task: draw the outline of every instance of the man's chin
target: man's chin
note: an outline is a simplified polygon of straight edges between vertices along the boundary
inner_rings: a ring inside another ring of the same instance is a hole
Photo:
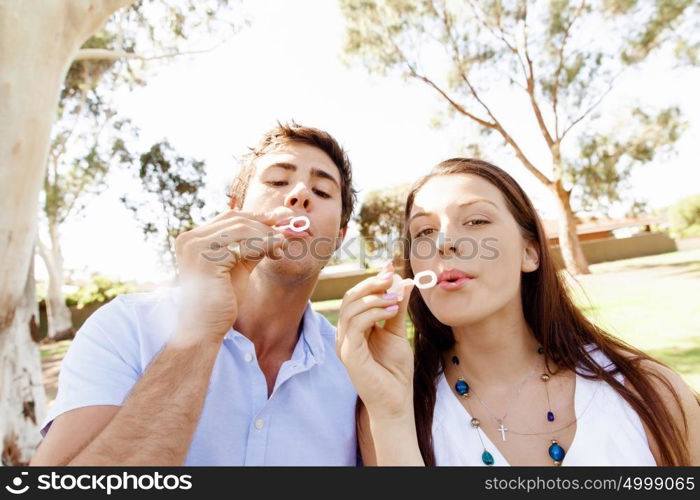
[[[306,281],[310,279],[317,279],[319,274],[325,263],[308,258],[299,258],[295,259],[288,256],[284,256],[280,258],[266,258],[259,264],[268,276],[273,279],[293,283],[297,283]]]

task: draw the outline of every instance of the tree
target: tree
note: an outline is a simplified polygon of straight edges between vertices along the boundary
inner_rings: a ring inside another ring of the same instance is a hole
[[[47,299],[48,338],[58,340],[72,337],[73,327],[63,292],[63,257],[60,244],[60,227],[67,219],[80,213],[86,195],[98,193],[104,186],[110,164],[126,164],[133,161],[125,145],[137,136],[126,119],[118,114],[110,96],[120,87],[142,85],[149,65],[153,66],[154,60],[163,61],[179,55],[207,50],[183,50],[181,45],[195,33],[205,32],[210,35],[223,25],[229,33],[235,25],[217,16],[216,7],[226,5],[229,0],[160,0],[145,2],[140,0],[112,16],[103,27],[82,45],[67,73],[59,104],[58,119],[53,131],[42,202],[42,232],[48,235],[48,244],[38,238],[37,249],[47,268],[49,277]]]
[[[560,214],[559,239],[566,267],[572,273],[588,273],[588,267],[577,236],[571,196],[586,199],[592,193],[603,201],[633,165],[651,161],[659,150],[677,140],[681,126],[677,109],[639,110],[629,115],[629,123],[636,123],[635,130],[618,137],[619,130],[589,135],[579,130],[600,130],[603,119],[595,114],[621,74],[643,64],[651,55],[675,48],[680,61],[697,62],[697,0],[590,0],[541,2],[488,0],[341,0],[342,11],[348,22],[345,53],[380,75],[393,70],[432,89],[453,115],[469,119],[483,134],[497,136],[517,157],[522,165],[553,194]],[[532,112],[533,122],[549,155],[549,165],[535,165],[528,145],[518,138],[523,124],[510,124],[496,110],[498,97],[494,97],[493,88],[510,92],[517,91]],[[641,114],[645,117],[639,124],[633,120]]]
[[[403,234],[405,205],[409,189],[409,185],[403,184],[386,189],[369,191],[363,201],[358,214],[355,219],[359,227],[360,235],[362,239],[363,249],[371,253],[381,253],[392,252],[387,257],[398,262],[401,257],[400,239]]]
[[[88,199],[103,190],[110,165],[120,164],[128,165],[133,159],[126,145],[136,138],[136,132],[127,120],[118,116],[110,97],[116,86],[133,82],[118,60],[73,61],[68,71],[59,101],[57,121],[53,129],[44,183],[40,201],[40,233],[48,234],[48,243],[40,234],[37,238],[37,252],[45,263],[49,276],[46,301],[48,325],[47,337],[55,341],[73,337],[74,331],[70,312],[63,293],[64,273],[63,254],[61,249],[60,230],[66,220],[82,212]],[[115,37],[102,30],[83,44],[83,48],[107,47]]]
[[[36,331],[38,314],[34,289],[32,259],[37,230],[36,207],[43,180],[51,128],[60,94],[60,89],[68,66],[82,44],[115,10],[128,4],[129,0],[43,2],[39,0],[3,0],[0,4],[0,65],[3,69],[0,97],[0,191],[0,312],[0,435],[3,441],[2,460],[7,466],[27,462],[39,438],[37,424],[44,417],[45,407]]]
[[[0,0],[0,66],[3,70],[0,80],[0,220],[0,358],[0,433],[3,465],[16,465],[28,462],[39,439],[38,424],[44,416],[45,407],[38,345],[38,314],[35,295],[32,260],[37,232],[37,201],[44,179],[51,129],[65,76],[72,62],[77,59],[122,59],[141,61],[173,54],[141,54],[136,51],[137,41],[149,38],[159,40],[163,29],[175,28],[177,36],[184,35],[195,12],[201,12],[210,18],[215,16],[217,6],[226,0],[175,2],[130,0],[64,0],[60,2],[47,2],[40,0]],[[163,14],[165,22],[147,23],[149,36],[138,36],[129,41],[124,37],[116,49],[80,49],[84,42],[118,10],[129,5],[149,10],[121,10],[117,23],[127,23],[129,29],[137,27],[130,20],[147,20],[151,13]]]
[[[125,195],[121,198],[126,207],[130,209],[140,223],[145,235],[158,237],[162,240],[166,263],[174,271],[176,267],[175,252],[175,238],[181,233],[192,229],[203,222],[204,218],[199,215],[204,206],[204,201],[200,195],[200,191],[204,186],[204,162],[179,156],[166,140],[153,145],[148,151],[140,156],[140,167],[138,175],[144,191],[149,195],[150,200],[138,202]]]

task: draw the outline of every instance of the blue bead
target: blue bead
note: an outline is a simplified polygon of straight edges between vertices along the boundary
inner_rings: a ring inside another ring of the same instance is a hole
[[[547,413],[547,419],[550,423],[551,422],[555,420],[555,416],[554,416],[553,412],[549,411]]]
[[[495,462],[493,456],[488,451],[484,450],[482,454],[482,460],[485,465],[490,466],[494,465]]]
[[[564,449],[557,443],[553,443],[549,448],[549,454],[551,458],[555,461],[560,462],[564,459],[565,455]]]
[[[465,380],[460,379],[456,382],[455,386],[455,390],[461,397],[469,392],[469,387]]]

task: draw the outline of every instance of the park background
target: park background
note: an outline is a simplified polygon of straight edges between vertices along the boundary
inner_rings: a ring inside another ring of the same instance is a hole
[[[504,168],[518,180],[534,201],[578,303],[602,327],[675,368],[696,391],[700,388],[700,111],[697,25],[700,14],[698,1],[510,2],[393,1],[377,2],[298,0],[171,2],[137,1],[117,11],[82,43],[65,76],[52,129],[35,219],[38,235],[33,266],[38,324],[36,338],[46,405],[54,399],[61,362],[75,332],[89,314],[116,295],[173,285],[176,274],[171,250],[174,236],[226,209],[226,189],[248,147],[277,122],[292,121],[330,131],[349,152],[359,199],[345,248],[324,271],[312,299],[314,307],[335,323],[342,293],[388,259],[387,242],[400,231],[402,205],[408,185],[440,161],[453,156],[479,156]],[[575,233],[586,262],[562,256],[562,207],[553,194],[560,186],[570,191]],[[19,435],[19,451],[4,436],[3,463],[22,463],[36,438]],[[24,397],[22,417],[42,415],[44,402]],[[529,7],[530,41],[519,36],[524,5]],[[553,82],[562,87],[559,108],[548,106]],[[533,59],[533,94],[528,93],[528,57]],[[567,124],[574,123],[570,135],[552,148]],[[399,57],[387,40],[395,40],[402,50]],[[560,182],[546,187],[537,175]],[[481,127],[474,116],[499,127]]]

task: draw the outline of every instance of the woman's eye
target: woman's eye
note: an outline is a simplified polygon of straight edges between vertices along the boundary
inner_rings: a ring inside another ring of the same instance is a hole
[[[470,226],[475,226],[484,225],[489,223],[491,222],[485,219],[475,219],[466,222],[465,225]]]
[[[285,181],[267,181],[266,184],[278,187],[278,186],[282,186],[287,185],[287,182]]]
[[[426,228],[418,232],[415,236],[415,238],[419,238],[423,236],[428,236],[435,229],[430,228]]]
[[[323,198],[330,198],[331,196],[327,193],[323,191],[316,189],[314,189],[314,192],[319,196]]]

